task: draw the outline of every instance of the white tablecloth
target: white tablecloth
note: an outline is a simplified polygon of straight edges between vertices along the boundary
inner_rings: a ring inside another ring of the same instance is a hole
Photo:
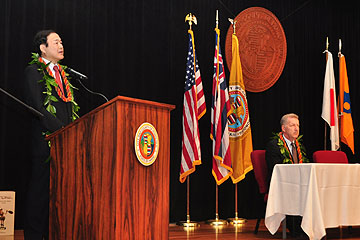
[[[301,227],[310,239],[320,239],[326,235],[325,228],[360,225],[360,164],[320,164],[312,163],[310,164],[278,164],[274,168],[271,180],[267,205],[265,219],[265,225],[272,234],[275,234],[286,215],[299,215],[303,216]]]

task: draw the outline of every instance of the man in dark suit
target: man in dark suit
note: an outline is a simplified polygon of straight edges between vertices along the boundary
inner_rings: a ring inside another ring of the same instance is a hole
[[[268,182],[270,185],[270,182],[274,166],[277,164],[295,164],[308,162],[308,159],[306,157],[305,149],[302,145],[299,136],[300,126],[299,122],[299,118],[295,113],[291,113],[283,116],[280,121],[281,129],[282,131],[274,136],[268,143],[266,147],[266,151],[265,156],[268,168],[268,175],[269,177]],[[289,230],[291,235],[296,236],[306,236],[300,227],[302,219],[300,216],[286,216],[287,223],[287,227]]]
[[[33,55],[33,63],[26,67],[25,72],[25,90],[24,94],[28,104],[43,114],[43,118],[34,116],[31,121],[31,176],[28,185],[24,230],[25,239],[47,239],[49,232],[49,171],[50,173],[49,161],[50,151],[49,144],[45,139],[45,134],[51,133],[69,124],[73,119],[73,96],[64,72],[58,62],[64,58],[64,48],[60,36],[52,30],[44,30],[37,33],[34,38],[34,46],[35,50],[38,55]],[[46,87],[50,80],[55,81],[54,85],[51,85],[51,89]]]
[[[301,163],[307,161],[305,157],[305,151],[298,139],[300,130],[299,118],[295,113],[291,113],[283,116],[280,121],[281,129],[282,131],[269,141],[266,148],[266,160],[269,172],[268,176],[272,177],[271,176],[273,169],[276,164],[287,163]],[[281,147],[286,152],[281,154]]]

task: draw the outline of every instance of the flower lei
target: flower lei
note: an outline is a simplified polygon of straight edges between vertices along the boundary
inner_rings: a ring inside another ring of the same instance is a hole
[[[278,132],[280,133],[274,133],[274,139],[277,139],[277,145],[279,146],[281,154],[282,154],[284,158],[283,163],[286,164],[290,164],[294,163],[292,157],[292,156],[284,138],[282,132]],[[307,159],[304,146],[302,144],[302,135],[300,135],[295,141],[296,148],[298,155],[299,159],[299,163],[308,163],[309,161],[309,159]]]
[[[74,100],[73,95],[73,89],[77,89],[71,85],[67,78],[68,74],[65,73],[64,69],[68,68],[63,65],[58,64],[61,75],[65,85],[65,89],[67,97],[65,97],[65,93],[63,93],[56,82],[52,72],[49,67],[50,61],[47,65],[44,61],[39,55],[38,53],[32,53],[32,61],[28,64],[36,64],[39,66],[38,71],[44,75],[43,79],[39,80],[39,83],[44,82],[46,91],[42,92],[45,94],[44,105],[47,111],[51,113],[52,115],[56,117],[56,107],[51,103],[59,101],[57,97],[52,94],[52,87],[55,87],[58,96],[65,102],[72,102],[72,121],[76,120],[79,117],[77,113],[80,107],[78,105]]]

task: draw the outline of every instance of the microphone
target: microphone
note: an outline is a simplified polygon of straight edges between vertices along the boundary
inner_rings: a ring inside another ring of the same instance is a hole
[[[79,77],[81,78],[79,79],[87,79],[89,78],[85,75],[69,67],[67,67],[67,70],[69,70],[69,72],[78,76]]]
[[[78,81],[85,90],[92,94],[98,95],[102,97],[106,100],[107,103],[108,101],[108,99],[103,94],[96,92],[93,91],[87,88],[81,81],[81,79],[87,79],[89,78],[85,75],[69,67],[68,67],[65,69],[69,71],[68,72],[77,76],[76,80]]]

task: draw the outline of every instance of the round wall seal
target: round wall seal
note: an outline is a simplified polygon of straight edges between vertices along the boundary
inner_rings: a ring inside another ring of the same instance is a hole
[[[135,145],[135,152],[139,162],[145,166],[149,166],[149,165],[153,164],[157,157],[159,150],[159,140],[157,132],[153,125],[149,123],[145,122],[145,123],[141,124],[136,133],[134,145]]]
[[[251,7],[240,12],[234,20],[236,23],[236,35],[239,41],[239,52],[241,60],[244,83],[247,91],[256,92],[264,91],[273,86],[280,76],[283,70],[286,60],[287,49],[286,38],[284,31],[279,21],[274,14],[265,8],[257,7]],[[232,57],[232,41],[233,27],[230,26],[226,36],[225,53],[227,65],[230,71]]]

